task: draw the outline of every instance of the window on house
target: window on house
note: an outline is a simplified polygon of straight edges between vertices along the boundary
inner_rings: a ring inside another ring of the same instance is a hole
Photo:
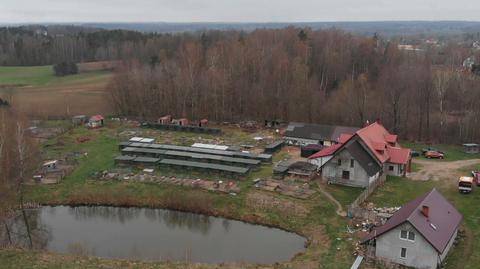
[[[414,241],[415,239],[415,233],[413,232],[409,232],[408,236],[408,240]]]
[[[393,171],[394,170],[394,166],[389,166],[389,171]]]
[[[350,167],[353,168],[354,168],[354,161],[352,158],[350,161]]]
[[[401,248],[400,257],[402,258],[406,258],[407,256],[407,249],[405,248]]]
[[[401,230],[400,234],[400,238],[406,240],[415,241],[415,233],[411,231]]]
[[[350,179],[350,172],[348,171],[343,171],[342,174],[342,179],[348,179],[346,180]]]
[[[342,162],[341,159],[338,159],[337,162],[338,162],[338,166],[341,166]]]

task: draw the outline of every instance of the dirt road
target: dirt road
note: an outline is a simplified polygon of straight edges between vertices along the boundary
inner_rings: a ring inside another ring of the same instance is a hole
[[[432,180],[437,181],[441,179],[448,179],[457,178],[460,174],[459,169],[465,168],[471,166],[480,164],[480,159],[465,160],[453,161],[449,162],[436,160],[424,160],[414,159],[413,162],[420,165],[421,167],[419,171],[410,173],[408,177],[414,180]]]

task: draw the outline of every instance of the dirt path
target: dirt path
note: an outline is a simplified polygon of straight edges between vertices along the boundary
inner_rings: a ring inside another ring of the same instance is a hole
[[[413,162],[421,166],[420,171],[416,172],[412,172],[408,177],[414,180],[421,180],[419,181],[432,180],[437,181],[441,179],[450,179],[455,178],[459,176],[458,170],[465,167],[476,165],[480,164],[480,159],[465,160],[453,161],[450,162],[434,160],[424,160],[414,159]]]
[[[329,193],[326,191],[320,186],[319,186],[318,190],[336,205],[337,208],[336,213],[338,215],[344,217],[347,215],[345,211],[343,210],[343,206]]]

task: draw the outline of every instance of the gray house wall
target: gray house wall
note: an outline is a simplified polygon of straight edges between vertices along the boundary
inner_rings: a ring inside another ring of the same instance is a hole
[[[332,182],[351,186],[360,187],[365,187],[369,186],[370,178],[367,173],[363,168],[352,156],[346,149],[343,149],[325,164],[322,169],[322,176],[328,180]],[[350,179],[346,180],[342,179],[342,175],[343,171],[348,171],[350,174]],[[351,160],[354,160],[354,164],[353,169],[351,166]],[[339,167],[338,162],[339,158],[341,160],[341,164]]]
[[[439,261],[443,261],[454,242],[457,232],[454,235],[450,241],[443,254],[439,254],[433,247],[410,223],[407,222],[385,233],[376,239],[376,244],[375,253],[376,257],[382,260],[416,268],[427,269],[436,269]],[[413,231],[415,234],[415,240],[411,241],[399,238],[401,230]],[[400,256],[402,247],[407,249],[407,257],[403,258]]]
[[[404,174],[405,168],[406,170],[405,165],[399,164],[385,163],[384,166],[384,173],[391,176],[403,176]],[[393,166],[393,170],[392,171],[388,168]]]

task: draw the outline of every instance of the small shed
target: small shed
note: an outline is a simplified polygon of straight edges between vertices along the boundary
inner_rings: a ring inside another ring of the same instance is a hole
[[[164,116],[158,119],[158,123],[161,124],[170,124],[172,120],[172,116],[171,115],[167,115],[165,116]]]
[[[297,177],[298,178],[303,178],[308,180],[312,179],[315,175],[316,171],[316,166],[310,163],[302,161],[298,161],[290,165],[288,171],[289,176]]]
[[[88,127],[93,128],[98,128],[103,127],[104,123],[104,117],[101,115],[95,115],[90,118],[88,122]]]
[[[282,164],[284,163],[279,163],[278,165],[273,168],[273,177],[277,179],[281,179],[285,177],[287,175],[288,169],[288,165]]]
[[[474,154],[479,153],[480,151],[480,146],[479,144],[471,143],[465,143],[467,144],[463,144],[463,150],[465,153]]]
[[[85,115],[79,115],[72,117],[72,124],[76,125],[76,126],[85,124],[86,122],[87,124],[87,116]]]
[[[282,140],[278,140],[266,146],[264,150],[265,153],[271,154],[281,149],[284,145],[284,141]]]
[[[48,161],[44,163],[43,162],[42,168],[44,172],[54,171],[57,170],[58,162],[59,164],[58,160],[50,160],[52,161]]]
[[[174,119],[172,120],[172,124],[182,126],[187,126],[189,124],[189,120],[186,118],[182,118],[180,119]]]
[[[324,146],[317,144],[307,144],[309,145],[302,146],[301,149],[301,157],[307,158],[318,152],[324,148]]]
[[[207,119],[203,119],[199,121],[199,127],[204,127],[208,126],[209,121]]]

